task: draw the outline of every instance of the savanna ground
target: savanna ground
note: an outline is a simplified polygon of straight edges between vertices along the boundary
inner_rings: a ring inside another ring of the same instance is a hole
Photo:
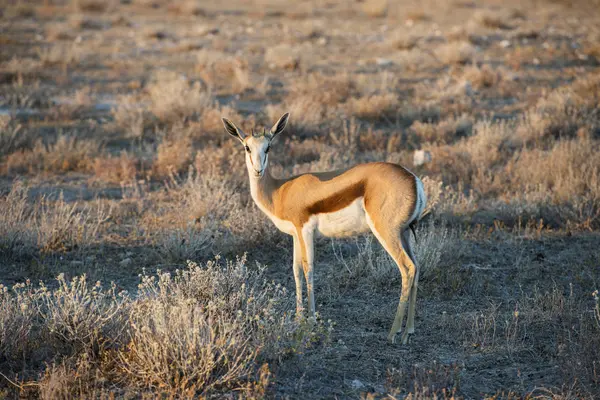
[[[600,395],[600,128],[600,5],[594,1],[339,1],[317,0],[297,2],[248,0],[211,2],[146,0],[2,1],[0,14],[0,398],[84,398],[223,397],[330,398],[593,398]],[[293,314],[292,240],[277,231],[250,200],[242,147],[224,132],[219,118],[225,115],[247,130],[270,127],[284,111],[291,111],[291,123],[272,150],[271,167],[275,177],[338,168],[375,160],[402,163],[424,179],[433,215],[417,229],[418,258],[422,267],[415,334],[408,347],[386,342],[399,295],[400,273],[374,239],[318,240],[316,266],[317,321],[296,321]],[[414,156],[416,149],[426,151],[423,164]]]

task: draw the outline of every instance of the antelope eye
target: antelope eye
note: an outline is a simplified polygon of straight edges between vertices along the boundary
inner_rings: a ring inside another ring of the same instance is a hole
[[[269,153],[270,147],[270,146],[266,148],[265,153],[265,154]]]
[[[246,152],[250,153],[250,148],[247,146],[245,146],[245,148]]]

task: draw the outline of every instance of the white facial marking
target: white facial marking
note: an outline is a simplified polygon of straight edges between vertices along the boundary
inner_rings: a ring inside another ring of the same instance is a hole
[[[263,176],[268,165],[268,151],[270,144],[269,138],[262,136],[257,137],[255,136],[249,136],[244,142],[246,153],[246,163],[250,177],[259,178]]]

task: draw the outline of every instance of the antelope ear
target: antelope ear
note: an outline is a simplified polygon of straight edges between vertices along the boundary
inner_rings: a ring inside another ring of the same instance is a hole
[[[235,137],[241,141],[243,141],[244,140],[246,135],[232,122],[226,118],[222,118],[222,121],[224,125],[225,129],[231,136]]]
[[[280,118],[271,129],[269,133],[270,133],[271,140],[285,129],[289,116],[289,112],[281,116]]]

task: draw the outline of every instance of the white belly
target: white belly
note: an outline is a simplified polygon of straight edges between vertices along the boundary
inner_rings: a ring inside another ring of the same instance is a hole
[[[337,211],[332,213],[318,214],[316,217],[316,227],[319,233],[327,237],[345,237],[352,236],[369,231],[369,227],[367,223],[363,200],[361,196],[346,207]]]

